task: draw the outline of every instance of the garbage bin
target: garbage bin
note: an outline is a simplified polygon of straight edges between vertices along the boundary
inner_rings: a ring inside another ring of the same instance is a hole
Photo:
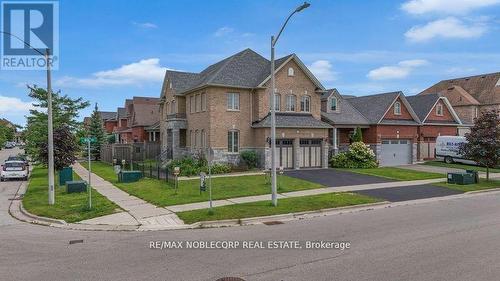
[[[119,175],[119,181],[125,183],[135,182],[142,178],[143,176],[142,172],[140,171],[121,171]]]
[[[474,183],[478,183],[479,181],[479,176],[478,171],[472,170],[466,170],[466,173],[472,174],[473,176]]]
[[[65,167],[59,171],[59,185],[60,187],[64,187],[67,181],[72,181],[73,179],[73,172],[72,167]]]
[[[78,181],[68,181],[66,182],[67,186],[67,193],[78,193],[87,191],[87,185],[85,181],[80,180]]]
[[[455,184],[462,185],[473,184],[474,182],[474,178],[473,174],[469,173],[448,173],[447,180],[448,184]]]

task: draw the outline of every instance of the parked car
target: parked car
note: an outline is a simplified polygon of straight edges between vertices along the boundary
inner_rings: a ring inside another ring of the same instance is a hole
[[[11,149],[15,147],[15,145],[11,142],[7,142],[4,147],[7,149]]]
[[[25,163],[24,161],[6,161],[2,166],[1,164],[0,177],[0,181],[4,181],[8,179],[19,179],[26,180],[28,179],[29,171],[28,167]]]
[[[466,137],[461,136],[438,136],[436,140],[436,144],[435,151],[436,159],[441,160],[449,164],[455,162],[459,162],[467,164],[476,164],[474,161],[466,159],[461,155],[459,150],[461,145],[467,143]]]
[[[26,157],[27,156],[22,155],[18,155],[16,156],[9,156],[6,161],[20,161],[24,162],[26,166],[29,166],[29,162]]]

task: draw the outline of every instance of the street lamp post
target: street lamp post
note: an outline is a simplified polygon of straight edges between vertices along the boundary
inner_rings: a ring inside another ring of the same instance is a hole
[[[290,19],[294,14],[299,12],[310,6],[310,4],[306,2],[298,7],[290,14],[281,28],[277,36],[271,36],[271,83],[270,100],[271,136],[271,178],[272,200],[272,204],[277,207],[277,191],[276,168],[276,132],[275,109],[275,57],[275,46],[278,40],[286,25]]]
[[[53,205],[55,202],[55,192],[54,188],[55,184],[54,167],[54,156],[53,133],[52,103],[51,77],[50,58],[50,49],[47,48],[45,54],[41,52],[37,49],[33,47],[22,39],[15,35],[4,31],[0,31],[0,33],[10,36],[17,39],[30,48],[45,58],[46,66],[47,70],[47,104],[48,108],[47,112],[48,116],[48,169],[49,174],[48,175],[49,187],[48,194],[49,192],[48,201],[49,205]]]

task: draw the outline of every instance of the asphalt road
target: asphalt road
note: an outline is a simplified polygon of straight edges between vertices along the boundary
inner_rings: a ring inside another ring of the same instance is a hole
[[[0,280],[215,280],[220,277],[235,276],[248,280],[454,280],[497,280],[500,273],[500,234],[500,193],[486,193],[459,199],[443,199],[437,201],[295,221],[279,225],[154,232],[103,232],[71,231],[20,223],[6,217],[6,200],[16,189],[16,183],[1,183],[0,270]],[[149,249],[150,241],[180,241],[185,240],[252,240],[259,241],[282,240],[334,240],[349,241],[352,247],[345,250],[307,250],[303,249],[269,250],[161,250]],[[84,243],[69,244],[69,240],[80,240]]]

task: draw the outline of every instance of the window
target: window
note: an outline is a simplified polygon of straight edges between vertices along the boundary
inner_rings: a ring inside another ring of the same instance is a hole
[[[195,96],[193,95],[191,96],[190,97],[190,112],[193,113],[195,112]]]
[[[275,94],[275,98],[274,102],[275,104],[274,103],[275,107],[275,111],[280,111],[281,105],[281,95],[279,94]]]
[[[206,93],[202,93],[201,96],[201,111],[206,111],[207,106],[206,101]]]
[[[288,76],[294,76],[294,70],[291,66],[289,69],[288,67]]]
[[[441,116],[443,116],[443,105],[441,104],[437,104],[436,107],[436,115]]]
[[[397,115],[401,115],[401,103],[398,101],[394,103],[394,114]]]
[[[239,110],[239,93],[228,93],[227,96],[227,109],[230,110],[236,111]]]
[[[198,93],[195,97],[195,106],[196,112],[200,112],[201,110],[201,95],[199,94]]]
[[[195,132],[194,147],[198,148],[200,147],[199,142],[200,138],[199,137],[199,130],[196,130]]]
[[[171,114],[175,114],[176,112],[176,103],[174,99],[171,104],[171,111],[170,109]]]
[[[237,131],[229,131],[228,134],[228,152],[237,153],[239,150],[239,132]]]
[[[301,100],[301,105],[300,103],[301,111],[304,112],[310,112],[310,97],[308,96],[303,96]]]
[[[202,129],[201,132],[201,146],[202,148],[206,148],[206,135],[205,130]]]
[[[286,111],[294,112],[295,111],[296,103],[296,96],[294,95],[287,95],[286,100]]]
[[[330,100],[330,110],[333,111],[337,111],[338,107],[337,106],[337,101],[338,101],[336,97],[332,97]]]
[[[170,104],[168,101],[165,106],[166,109],[166,113],[167,115],[170,114]]]

